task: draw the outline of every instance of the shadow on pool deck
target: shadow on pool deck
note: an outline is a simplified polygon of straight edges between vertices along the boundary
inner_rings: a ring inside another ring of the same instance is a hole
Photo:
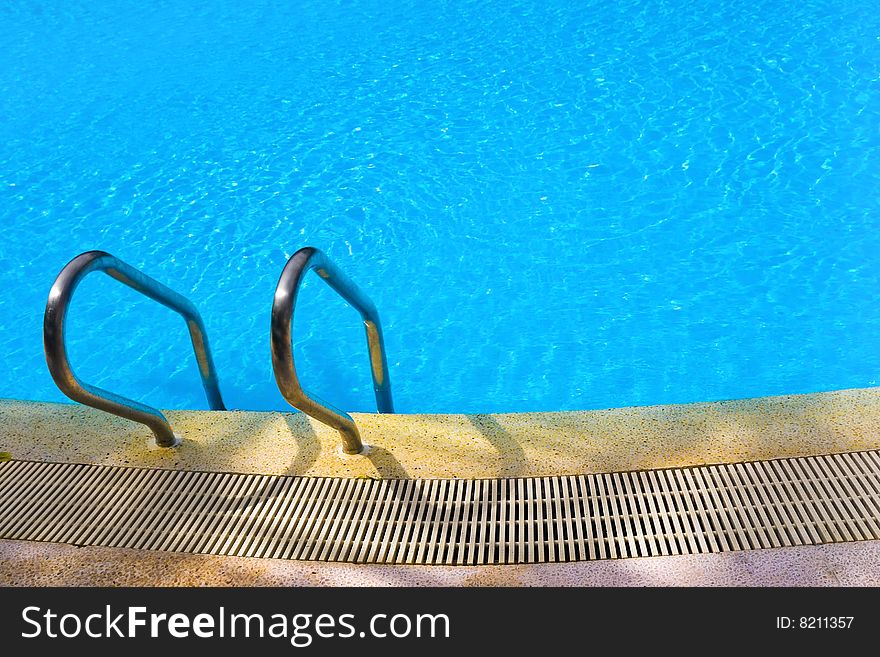
[[[491,415],[476,414],[466,416],[468,420],[497,451],[502,460],[502,467],[499,476],[510,477],[520,476],[526,469],[528,459],[523,449],[517,440]]]
[[[78,547],[60,544],[0,540],[0,586],[445,586],[880,586],[876,563],[880,555],[880,541],[873,541],[698,555],[657,557],[568,563],[497,566],[392,566],[245,558],[143,551],[123,548]]]
[[[321,444],[306,415],[300,413],[296,414],[288,414],[284,415],[284,421],[289,429],[290,434],[296,443],[296,454],[293,461],[287,469],[286,474],[291,475],[302,475],[308,472],[318,460],[321,452]]]
[[[407,479],[411,478],[404,467],[394,456],[390,451],[378,446],[370,445],[368,453],[363,457],[370,461],[375,468],[379,476],[384,479]]]

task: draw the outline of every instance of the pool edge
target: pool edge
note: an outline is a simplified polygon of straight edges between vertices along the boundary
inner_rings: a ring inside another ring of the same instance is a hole
[[[175,449],[157,449],[148,430],[140,425],[78,405],[0,399],[0,451],[10,452],[15,459],[267,474],[384,478],[479,478],[543,476],[638,470],[803,456],[880,448],[880,387],[714,402],[562,412],[462,415],[403,415],[353,414],[370,451],[366,456],[341,455],[339,434],[299,413],[233,411],[166,411],[173,427],[185,436],[184,445]]]

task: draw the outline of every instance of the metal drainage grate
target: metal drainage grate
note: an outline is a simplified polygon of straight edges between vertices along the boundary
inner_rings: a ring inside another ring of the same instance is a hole
[[[487,480],[376,480],[249,475],[20,461],[0,463],[0,534],[2,538],[220,555],[376,563],[451,564],[509,564],[717,552],[880,538],[880,453],[869,451],[825,456],[611,474]]]

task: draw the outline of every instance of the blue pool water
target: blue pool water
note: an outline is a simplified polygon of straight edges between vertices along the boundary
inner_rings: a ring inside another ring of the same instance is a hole
[[[270,305],[286,257],[307,244],[323,249],[372,296],[383,317],[396,405],[403,412],[485,412],[580,409],[746,397],[877,385],[880,374],[880,230],[880,16],[871,2],[667,0],[541,0],[218,2],[31,0],[0,5],[0,397],[63,401],[46,370],[41,348],[42,314],[48,290],[60,267],[82,250],[105,249],[190,297],[204,315],[228,406],[249,409],[286,409],[272,377],[268,346]],[[82,379],[165,408],[205,408],[183,324],[177,316],[98,274],[84,282],[71,310],[69,339],[74,366]],[[294,345],[306,387],[349,411],[374,409],[366,351],[358,316],[314,277],[304,290]]]

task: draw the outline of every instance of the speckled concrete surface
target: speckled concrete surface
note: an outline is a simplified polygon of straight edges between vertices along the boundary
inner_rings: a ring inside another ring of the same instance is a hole
[[[0,585],[9,586],[417,586],[863,586],[880,586],[880,541],[785,548],[715,554],[640,558],[556,564],[466,567],[365,565],[176,554],[113,548],[76,547],[67,545],[0,540]]]
[[[740,461],[880,448],[880,387],[733,401],[572,412],[484,415],[396,415],[354,414],[365,441],[373,447],[367,456],[342,456],[338,433],[298,413],[168,411],[174,429],[184,435],[184,445],[174,450],[156,448],[145,427],[83,406],[0,400],[0,451],[22,459],[275,474],[401,478],[469,478],[579,474]]]

